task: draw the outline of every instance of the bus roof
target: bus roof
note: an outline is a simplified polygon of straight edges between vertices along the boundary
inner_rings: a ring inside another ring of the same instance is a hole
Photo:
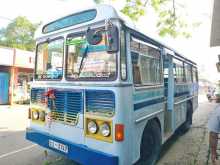
[[[81,9],[69,14],[69,15],[53,20],[49,21],[49,23],[44,24],[39,28],[38,29],[35,35],[35,38],[38,39],[52,36],[55,34],[65,32],[70,30],[74,27],[75,28],[80,28],[78,27],[89,25],[94,23],[103,21],[107,19],[117,19],[121,20],[126,27],[138,35],[141,36],[149,41],[149,40],[153,43],[162,47],[164,47],[169,50],[174,52],[174,54],[173,55],[177,57],[194,65],[196,65],[197,64],[183,56],[175,50],[164,44],[160,41],[158,41],[142,33],[135,25],[131,20],[131,19],[115,9],[115,8],[109,5],[97,5],[90,7]],[[92,19],[88,19],[88,21],[80,22],[71,26],[67,26],[62,28],[57,28],[57,30],[47,32],[43,32],[43,31],[48,25],[55,24],[55,26],[60,25],[58,21],[62,21],[70,17],[78,14],[78,15],[82,14],[87,11],[91,11],[89,10],[94,10],[96,11],[96,15]]]
[[[37,31],[35,35],[35,37],[36,39],[53,35],[54,34],[67,31],[73,28],[73,27],[76,28],[87,25],[97,22],[103,21],[107,19],[119,19],[123,21],[125,25],[133,29],[135,29],[135,25],[128,17],[124,15],[120,12],[116,11],[116,9],[109,5],[95,5],[95,6],[84,8],[79,10],[75,10],[74,13],[70,13],[69,15],[65,15],[64,17],[60,17],[56,19],[51,20],[46,23],[43,23]],[[94,18],[84,22],[76,24],[72,26],[65,27],[61,29],[59,29],[55,31],[43,33],[43,29],[48,25],[55,22],[56,21],[61,20],[73,15],[82,13],[90,10],[96,10],[96,15]]]

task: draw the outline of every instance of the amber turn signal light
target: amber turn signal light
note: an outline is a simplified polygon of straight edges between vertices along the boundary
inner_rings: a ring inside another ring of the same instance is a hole
[[[115,140],[118,141],[123,141],[124,139],[124,125],[122,124],[116,124],[115,127]]]

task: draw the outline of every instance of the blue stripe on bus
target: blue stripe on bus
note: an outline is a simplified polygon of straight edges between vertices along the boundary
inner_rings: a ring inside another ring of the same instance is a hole
[[[73,143],[68,141],[54,136],[50,134],[28,129],[26,133],[26,139],[36,143],[46,148],[48,148],[66,156],[70,159],[74,160],[82,164],[97,165],[118,165],[118,157],[110,154],[95,150],[86,146],[86,145],[79,144]],[[68,153],[65,153],[58,150],[50,147],[49,144],[49,140],[53,140],[54,141],[65,145],[68,146]]]
[[[87,53],[94,52],[106,51],[107,47],[106,49],[106,45],[88,45],[88,49]],[[80,51],[82,54],[85,50],[85,48],[81,48]]]
[[[189,91],[187,91],[183,92],[175,93],[174,97],[180,97],[178,96],[188,95],[189,93]]]
[[[134,111],[135,111],[144,107],[156,104],[164,102],[164,97],[160,97],[162,98],[158,98],[150,100],[144,101],[139,103],[135,103],[134,106]]]
[[[145,91],[139,93],[139,92],[134,94],[133,96],[133,100],[136,101],[147,99],[149,99],[155,97],[163,97],[164,95],[164,90],[162,87],[161,89]]]

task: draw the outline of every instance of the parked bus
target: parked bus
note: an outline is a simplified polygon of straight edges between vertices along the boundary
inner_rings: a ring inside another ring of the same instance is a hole
[[[185,131],[189,129],[192,123],[193,112],[198,106],[198,81],[196,64],[169,47],[145,35],[136,29],[134,25],[118,13],[112,6],[100,5],[93,8],[89,8],[58,19],[42,26],[37,36],[36,57],[34,80],[31,86],[31,99],[29,113],[30,124],[27,129],[26,134],[27,139],[44,147],[55,151],[81,164],[88,165],[131,165],[154,164],[158,158],[162,144],[178,130]]]

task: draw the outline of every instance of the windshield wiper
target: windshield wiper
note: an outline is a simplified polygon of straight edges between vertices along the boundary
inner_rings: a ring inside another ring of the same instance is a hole
[[[88,50],[88,44],[87,44],[84,52],[83,53],[82,57],[79,68],[78,75],[78,77],[81,73],[83,67],[83,63],[86,56],[87,56]]]

